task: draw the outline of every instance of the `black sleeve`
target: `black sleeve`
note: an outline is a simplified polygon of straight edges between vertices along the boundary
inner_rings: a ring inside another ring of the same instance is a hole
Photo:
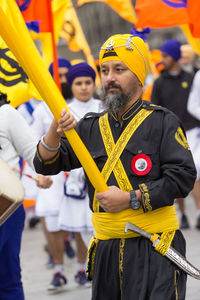
[[[60,150],[55,157],[54,156],[51,160],[47,160],[43,161],[37,149],[34,159],[34,166],[37,173],[45,175],[55,175],[59,173],[61,171],[69,171],[73,169],[81,167],[81,165],[77,157],[73,151],[67,139],[62,137],[61,141],[61,145]]]
[[[37,151],[34,158],[34,164],[36,172],[46,175],[53,175],[57,174],[61,171],[69,171],[74,169],[82,167],[79,161],[70,144],[66,138],[61,138],[61,145],[60,150],[56,156],[49,160],[44,161],[39,154],[39,152]],[[93,128],[92,123],[98,118],[100,114],[89,113],[77,123],[77,125],[75,129],[82,142],[88,147],[88,144],[92,142],[92,138],[90,134],[92,130],[96,131],[96,127],[92,129]],[[95,123],[98,124],[98,122]]]
[[[163,131],[160,149],[160,161],[161,175],[159,179],[152,181],[150,181],[140,184],[139,187],[142,193],[143,207],[145,212],[147,212],[162,207],[171,205],[174,203],[174,199],[186,197],[193,187],[196,177],[196,171],[191,152],[188,146],[183,127],[182,128],[178,119],[173,113],[169,113],[164,117],[163,124]]]

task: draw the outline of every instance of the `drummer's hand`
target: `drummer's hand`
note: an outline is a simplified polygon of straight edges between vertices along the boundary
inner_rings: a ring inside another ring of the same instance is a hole
[[[41,188],[46,189],[50,187],[52,185],[53,181],[51,177],[49,176],[45,176],[41,174],[37,174],[37,178],[36,176],[37,182],[37,186]]]
[[[75,128],[77,124],[77,122],[74,116],[70,113],[68,113],[66,109],[63,109],[61,113],[61,118],[58,123],[57,133],[60,133],[58,134],[63,135],[63,131],[65,131]]]

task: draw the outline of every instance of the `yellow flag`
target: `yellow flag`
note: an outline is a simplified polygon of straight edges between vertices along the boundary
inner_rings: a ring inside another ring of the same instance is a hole
[[[59,35],[63,25],[64,20],[64,16],[69,5],[70,0],[56,0],[52,1],[52,11],[53,17],[54,33],[56,45],[58,43]],[[43,32],[36,35],[35,34],[35,39],[38,39],[41,43],[41,54],[44,62],[47,67],[48,68],[50,64],[53,60],[52,38],[50,32]]]
[[[100,81],[94,60],[90,48],[86,39],[80,23],[74,7],[71,1],[67,9],[64,17],[64,21],[62,29],[60,32],[60,37],[66,40],[69,48],[72,51],[80,51],[82,50],[87,60],[88,64],[92,67],[93,67],[96,72],[96,81],[97,85],[98,85]]]
[[[0,91],[8,95],[8,100],[10,100],[10,104],[14,107],[16,107],[32,98],[42,99],[33,84],[29,79],[27,75],[17,61],[14,55],[9,49],[3,39],[0,36]],[[8,18],[14,27],[14,19],[12,13],[9,9],[9,2],[3,1],[2,6],[7,15]]]
[[[16,107],[25,102],[30,100],[32,98],[37,98],[41,99],[37,91],[32,83],[22,68],[18,63],[15,57],[9,49],[1,37],[0,39],[0,91],[8,95],[8,100],[10,100],[10,104],[14,107]]]
[[[134,24],[136,23],[137,17],[133,6],[131,0],[78,0],[77,4],[77,8],[78,7],[86,3],[95,2],[103,2],[110,6],[111,8],[123,18],[128,21]]]
[[[192,35],[189,27],[188,24],[183,24],[185,25],[180,25],[180,27],[185,35],[189,43],[197,54],[200,55],[200,39],[198,38],[194,38]]]

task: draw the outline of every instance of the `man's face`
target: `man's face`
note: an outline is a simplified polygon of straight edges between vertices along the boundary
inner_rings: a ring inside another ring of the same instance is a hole
[[[66,67],[59,67],[58,70],[59,74],[59,78],[60,84],[65,83],[67,83],[67,80],[66,75],[68,71],[68,68]]]
[[[132,91],[132,84],[136,85],[135,84],[136,80],[138,81],[137,77],[131,71],[123,62],[119,61],[110,61],[103,63],[101,67],[101,79],[102,87],[105,88],[106,93],[117,93],[121,91],[125,92],[123,93],[128,93]]]
[[[112,112],[116,114],[122,109],[129,103],[136,93],[139,86],[141,87],[141,84],[136,76],[123,62],[119,61],[109,61],[102,64],[101,69],[102,97],[105,102],[106,107]]]
[[[75,78],[72,84],[72,88],[73,96],[78,99],[78,100],[82,102],[86,102],[90,100],[92,97],[94,92],[94,88],[95,86],[92,78],[90,77],[84,76],[82,77],[83,76]]]
[[[58,69],[59,75],[59,79],[61,87],[61,91],[63,96],[65,99],[69,99],[72,98],[72,94],[71,89],[68,85],[67,83],[67,79],[66,75],[68,71],[68,68],[66,67],[59,67]]]
[[[170,71],[174,66],[176,63],[172,57],[167,54],[163,52],[162,53],[162,62],[164,66],[164,68]]]

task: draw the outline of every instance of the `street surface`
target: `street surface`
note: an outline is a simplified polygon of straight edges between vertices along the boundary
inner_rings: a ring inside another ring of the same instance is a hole
[[[91,300],[91,288],[78,287],[74,280],[76,258],[70,259],[65,256],[65,273],[68,279],[66,291],[58,294],[51,294],[47,292],[47,287],[51,280],[53,271],[46,269],[45,264],[47,260],[47,255],[43,250],[45,242],[40,223],[35,229],[29,229],[26,225],[23,236],[21,255],[22,276],[26,300]],[[187,259],[196,267],[200,270],[200,230],[195,229],[196,216],[195,207],[193,199],[189,196],[186,201],[186,209],[191,227],[190,229],[182,231],[187,241]],[[188,276],[186,300],[200,300],[200,281]]]

